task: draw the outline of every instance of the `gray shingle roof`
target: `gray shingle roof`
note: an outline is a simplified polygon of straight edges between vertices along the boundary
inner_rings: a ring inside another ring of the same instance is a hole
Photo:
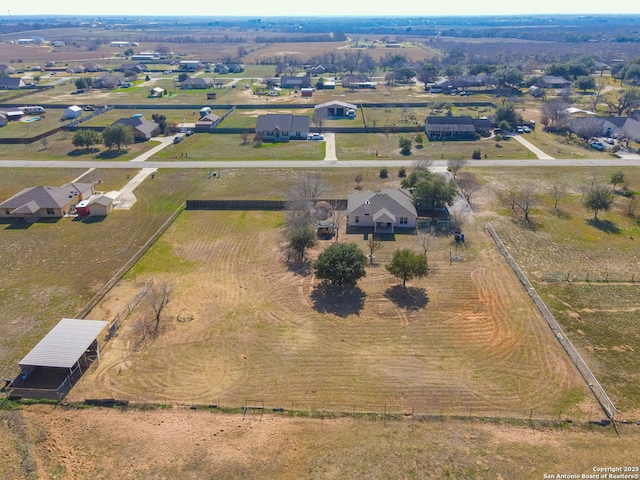
[[[92,189],[92,184],[74,183],[76,184],[67,184],[60,187],[49,187],[45,186],[29,187],[24,189],[20,192],[0,204],[0,208],[7,209],[17,209],[31,202],[35,202],[38,206],[38,209],[43,208],[62,208],[75,198],[81,196],[88,190]]]
[[[374,216],[378,214],[387,215],[393,215],[397,217],[417,217],[417,212],[410,194],[407,190],[399,189],[383,189],[379,192],[363,191],[349,195],[347,209],[349,215],[365,215],[365,202],[369,202],[368,208],[370,214]]]
[[[276,130],[292,132],[307,132],[310,128],[310,118],[307,116],[295,116],[292,114],[268,114],[259,116],[256,123],[256,131],[261,132],[268,132]]]

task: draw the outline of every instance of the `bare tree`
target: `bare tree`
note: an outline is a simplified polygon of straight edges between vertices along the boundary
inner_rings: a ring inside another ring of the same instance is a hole
[[[516,196],[514,202],[515,206],[519,208],[523,214],[525,220],[528,224],[532,223],[530,216],[531,210],[534,207],[536,198],[533,187],[527,186],[522,189]]]
[[[328,118],[328,113],[326,109],[315,110],[311,120],[312,120],[313,124],[318,128],[318,133],[322,133],[322,129],[323,125]]]
[[[569,117],[566,109],[570,107],[570,103],[560,98],[555,98],[545,102],[542,108],[542,115],[549,118],[552,124],[557,127],[563,127],[567,124]]]
[[[571,123],[572,130],[580,137],[586,139],[602,135],[603,126],[604,122],[602,118],[593,116],[575,118]]]
[[[454,180],[456,179],[458,172],[468,164],[468,161],[465,159],[451,159],[447,161],[448,170],[450,171],[452,175]]]
[[[450,220],[453,224],[456,229],[461,230],[464,225],[468,223],[469,218],[471,214],[471,209],[465,209],[458,208],[450,210]]]
[[[417,241],[422,249],[426,258],[429,246],[432,244],[435,238],[435,231],[433,227],[431,227],[425,230],[419,230],[417,237]]]
[[[157,334],[160,326],[162,314],[170,300],[171,294],[171,289],[165,281],[155,284],[147,291],[145,298],[152,309],[154,313],[153,334]]]
[[[420,171],[424,171],[429,170],[433,163],[433,159],[418,159],[420,160],[415,160],[412,164],[413,170],[418,172]]]
[[[471,204],[473,195],[480,189],[480,185],[477,180],[475,176],[472,172],[461,172],[456,181],[458,185],[460,192],[465,199],[470,206]]]
[[[378,250],[382,248],[382,242],[375,237],[375,233],[368,236],[367,246],[370,253],[368,256],[370,262],[370,266],[374,266],[374,253]]]
[[[596,81],[596,86],[594,90],[595,95],[593,100],[592,107],[594,111],[597,111],[598,105],[603,92],[606,85],[606,81],[601,75]]]
[[[334,224],[335,232],[335,243],[338,243],[339,232],[346,218],[346,211],[338,208],[337,202],[333,202],[333,208],[331,217]]]
[[[630,216],[635,216],[638,207],[639,201],[639,196],[634,194],[629,198],[629,202],[627,206],[627,215]]]
[[[296,231],[312,222],[314,218],[315,206],[319,199],[329,191],[322,178],[318,175],[313,173],[307,173],[295,179],[287,195],[286,207],[287,213],[287,227],[289,231]]]
[[[567,184],[560,180],[556,180],[553,184],[551,188],[551,192],[554,199],[554,208],[557,212],[558,208],[558,204],[561,199],[565,196],[568,190]]]

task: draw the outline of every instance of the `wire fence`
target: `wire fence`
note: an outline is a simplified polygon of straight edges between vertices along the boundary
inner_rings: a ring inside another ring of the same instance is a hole
[[[551,329],[553,333],[585,380],[606,414],[611,420],[615,420],[615,415],[619,412],[612,401],[609,397],[600,383],[567,337],[555,318],[546,305],[539,296],[534,288],[516,261],[509,252],[500,238],[489,222],[485,226],[508,263],[511,267]]]
[[[549,272],[544,275],[543,280],[547,282],[559,282],[582,283],[608,283],[613,284],[617,283],[626,284],[630,284],[640,283],[640,273],[616,272],[581,271],[571,271],[567,272]]]

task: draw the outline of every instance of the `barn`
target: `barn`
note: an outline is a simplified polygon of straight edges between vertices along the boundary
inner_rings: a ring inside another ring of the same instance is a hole
[[[19,363],[20,375],[13,380],[9,386],[12,396],[35,398],[62,399],[94,361],[99,360],[100,353],[98,338],[108,325],[108,321],[63,318]]]
[[[74,105],[65,109],[64,113],[64,117],[67,119],[71,119],[79,117],[82,113],[82,108],[76,105]]]

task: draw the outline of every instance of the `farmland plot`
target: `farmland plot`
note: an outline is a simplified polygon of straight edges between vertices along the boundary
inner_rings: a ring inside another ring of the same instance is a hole
[[[411,282],[406,293],[381,265],[368,268],[367,276],[345,300],[325,295],[313,276],[286,268],[279,249],[282,217],[279,212],[220,212],[186,211],[135,267],[133,276],[122,281],[90,315],[94,318],[112,318],[148,276],[172,285],[173,295],[159,336],[142,341],[138,326],[150,313],[141,308],[129,319],[106,350],[99,366],[87,375],[71,393],[69,400],[102,397],[124,398],[136,401],[216,403],[237,406],[249,399],[262,399],[267,405],[346,410],[372,410],[386,404],[389,411],[446,412],[528,415],[531,409],[542,415],[570,414],[580,416],[593,406],[583,381],[536,312],[514,276],[482,230],[475,231],[461,262],[449,263],[450,238],[440,237],[428,255],[435,273],[426,280]],[[411,246],[417,249],[415,235],[397,235],[395,242],[385,243],[377,258],[384,265],[396,247]],[[365,245],[362,236],[342,234],[340,238]],[[327,243],[310,252],[314,257]]]

